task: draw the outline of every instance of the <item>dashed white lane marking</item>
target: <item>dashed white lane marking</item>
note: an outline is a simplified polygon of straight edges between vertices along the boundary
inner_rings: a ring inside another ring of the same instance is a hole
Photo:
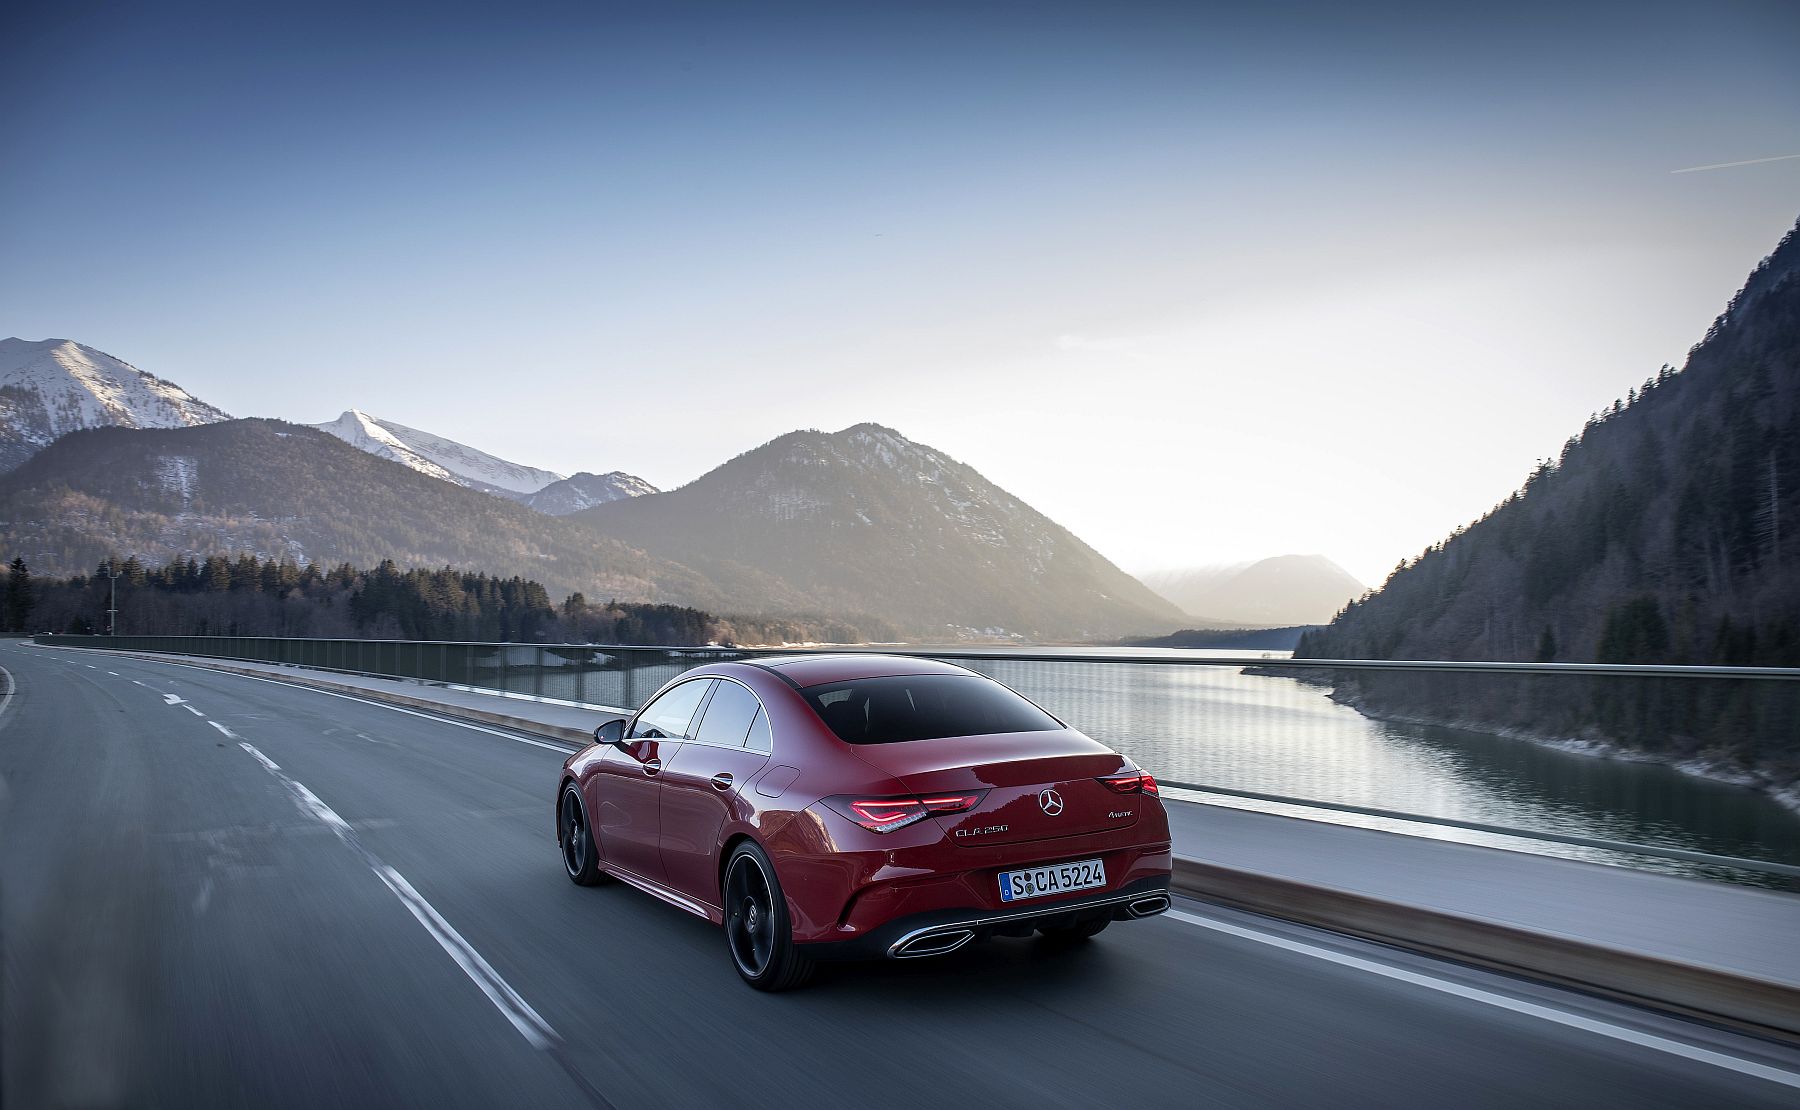
[[[364,846],[346,821],[301,783],[284,773],[280,766],[249,743],[239,739],[238,746],[258,761],[292,793],[303,812],[330,827],[340,840],[353,849],[502,1014],[535,1049],[550,1050],[561,1040],[556,1032],[442,916],[402,875],[378,858]],[[223,724],[208,722],[229,737],[236,737]]]
[[[294,689],[355,702],[439,723],[497,736],[522,744],[570,754],[580,750],[580,746],[542,741],[448,717],[418,711],[374,700],[275,679],[227,671],[213,671],[218,674],[227,674],[252,681],[266,682]],[[163,660],[144,660],[171,666],[208,670],[213,669]],[[150,688],[145,683],[132,679],[133,683]]]
[[[1800,1089],[1800,1074],[1550,1007],[1506,996],[1270,934],[1212,920],[1174,908],[1165,915],[1182,922],[1484,1004],[1787,1086]]]
[[[204,713],[191,705],[185,705],[182,707],[197,717],[204,717]]]
[[[109,675],[116,677],[121,677],[120,672],[115,672],[108,670],[106,673]]]
[[[418,711],[374,700],[275,679],[225,671],[216,672],[252,681],[281,685],[287,688],[355,702],[427,720],[436,723],[450,725],[507,739],[518,743],[570,754],[581,749],[571,744],[560,744],[536,740],[500,730],[451,718]],[[189,666],[193,665],[155,660],[171,666]]]
[[[236,735],[226,726],[214,721],[209,720],[207,723],[229,739],[238,739]],[[267,764],[271,769],[275,769],[274,764]]]

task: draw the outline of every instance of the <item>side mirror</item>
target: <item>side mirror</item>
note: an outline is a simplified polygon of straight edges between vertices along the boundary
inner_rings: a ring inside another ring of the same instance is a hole
[[[596,743],[623,749],[626,721],[622,718],[608,721],[596,728],[594,735]]]

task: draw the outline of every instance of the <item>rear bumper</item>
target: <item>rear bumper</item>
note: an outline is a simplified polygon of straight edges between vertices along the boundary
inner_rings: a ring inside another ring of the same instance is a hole
[[[934,910],[900,917],[853,939],[802,944],[797,947],[809,958],[828,961],[888,958],[915,958],[946,954],[992,936],[1028,936],[1040,928],[1066,926],[1093,919],[1126,920],[1157,915],[1170,907],[1168,874],[1140,878],[1113,890],[1094,895],[1054,901],[1028,908],[997,910],[970,908]]]

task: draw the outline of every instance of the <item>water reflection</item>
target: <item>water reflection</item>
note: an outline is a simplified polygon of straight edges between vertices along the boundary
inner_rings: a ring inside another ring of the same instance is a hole
[[[1593,758],[1514,739],[1459,729],[1380,722],[1330,700],[1326,688],[1226,667],[1083,663],[1032,663],[997,660],[974,665],[1168,779],[1514,827],[1787,862],[1800,862],[1800,816],[1755,791],[1695,778],[1661,765]],[[1458,830],[1440,830],[1444,837],[1685,873],[1705,872],[1698,865],[1497,838]],[[1326,820],[1419,832],[1420,826],[1334,814]],[[1279,811],[1284,807],[1222,799],[1228,804]]]

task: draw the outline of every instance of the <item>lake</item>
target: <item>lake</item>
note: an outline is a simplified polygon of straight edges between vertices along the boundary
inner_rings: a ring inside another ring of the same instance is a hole
[[[1693,777],[1658,764],[1592,757],[1477,731],[1377,721],[1330,699],[1326,688],[1225,666],[1023,662],[959,660],[1019,690],[1082,731],[1118,749],[1155,774],[1171,780],[1507,826],[1800,864],[1800,816],[1761,792]],[[1700,865],[1501,837],[1208,795],[1207,801],[1334,821],[1687,874],[1715,872]],[[1716,877],[1747,880],[1747,873],[1734,871]]]

